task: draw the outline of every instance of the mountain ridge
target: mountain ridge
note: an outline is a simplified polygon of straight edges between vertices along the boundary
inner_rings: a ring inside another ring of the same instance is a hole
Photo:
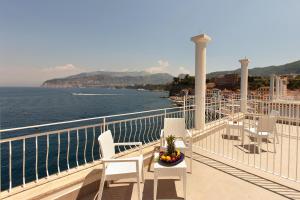
[[[62,87],[66,88],[67,87],[125,87],[138,85],[157,84],[166,84],[172,82],[173,78],[174,77],[167,73],[157,73],[153,74],[146,72],[142,71],[132,72],[121,72],[99,71],[94,72],[90,72],[82,73],[70,76],[63,78],[52,79],[45,81],[42,85],[42,87],[58,87],[56,88]]]
[[[158,73],[154,74],[144,71],[131,71],[127,72],[107,71],[97,71],[93,72],[86,72],[62,78],[51,79],[46,81],[42,84],[42,87],[121,87],[149,85],[162,85],[167,84],[172,82],[174,77],[167,73]],[[279,75],[290,74],[300,74],[300,60],[280,65],[275,65],[264,67],[256,67],[249,70],[249,76],[256,76],[267,77],[273,74]],[[212,72],[207,74],[207,79],[213,78],[215,77],[233,73],[240,74],[240,68],[233,70]]]
[[[269,76],[272,74],[278,75],[293,74],[300,74],[300,60],[292,62],[285,64],[279,65],[275,65],[264,67],[257,67],[250,69],[249,70],[249,76],[265,76],[263,77]],[[222,71],[212,72],[207,74],[207,78],[214,78],[214,77],[222,75],[235,73],[240,74],[240,68],[234,70]]]

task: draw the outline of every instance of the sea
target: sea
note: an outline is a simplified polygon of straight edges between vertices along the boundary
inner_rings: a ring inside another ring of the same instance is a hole
[[[42,88],[38,87],[34,88],[24,87],[0,87],[0,130],[7,129],[44,124],[73,120],[98,117],[112,115],[128,113],[171,107],[172,103],[168,98],[168,92],[162,92],[128,89],[100,88]],[[26,139],[25,144],[25,179],[26,183],[36,180],[36,169],[35,165],[38,161],[38,177],[42,178],[47,176],[46,171],[46,157],[47,139],[45,135],[38,137],[38,159],[36,156],[36,142],[34,138]],[[12,155],[11,159],[12,179],[12,187],[22,185],[23,147],[22,140],[11,142],[11,147]],[[0,152],[1,176],[0,181],[1,191],[9,189],[9,143],[0,143]],[[49,144],[51,148],[49,150],[49,175],[57,173],[57,165],[56,160],[58,145],[57,135],[49,136]],[[60,153],[60,170],[63,171],[67,169],[67,159],[66,155],[67,149],[67,132],[60,135],[61,144]],[[76,134],[72,133],[70,139],[70,168],[76,167],[76,147],[77,139]],[[79,145],[78,150],[79,164],[83,164],[84,140],[84,133],[79,133]],[[25,130],[5,133],[0,133],[0,139],[22,135],[31,134]],[[93,157],[99,160],[99,147],[95,144]],[[34,133],[49,131],[48,126],[43,129],[29,129]],[[91,133],[89,133],[87,148],[91,149],[92,142]],[[87,157],[89,163],[91,160],[92,156],[89,150]],[[54,127],[57,131],[67,127]],[[137,129],[143,128],[138,125]],[[76,123],[76,127],[81,124]],[[95,134],[100,135],[100,132]]]
[[[37,87],[33,88],[21,87],[0,87],[0,129],[4,129],[27,126],[71,120],[118,114],[163,108],[171,106],[171,102],[167,97],[169,92],[160,92],[143,90],[125,89],[101,88],[43,88]]]

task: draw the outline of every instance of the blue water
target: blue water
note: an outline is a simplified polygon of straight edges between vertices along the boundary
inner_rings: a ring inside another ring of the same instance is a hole
[[[63,89],[41,88],[0,88],[0,125],[1,129],[19,127],[54,122],[101,116],[124,113],[139,111],[162,108],[171,106],[171,102],[166,98],[159,98],[161,97],[165,97],[169,94],[166,92],[161,92],[141,91],[129,89],[116,89],[94,88],[75,88]],[[73,95],[73,93],[90,94],[95,94],[93,95]]]
[[[159,92],[141,91],[126,89],[81,88],[71,89],[26,88],[0,88],[0,124],[2,129],[26,126],[77,119],[94,117],[147,110],[170,107],[172,103],[166,98],[160,98],[169,95],[165,92]],[[26,159],[25,166],[25,172],[26,182],[30,182],[35,180],[35,162],[38,162],[38,176],[41,178],[46,176],[46,144],[47,140],[46,136],[38,136],[38,158],[35,157],[36,147],[35,138],[25,139],[25,145],[26,149],[25,154]],[[78,157],[79,165],[84,164],[84,151],[85,141],[87,141],[86,147],[88,150],[86,154],[86,158],[87,162],[91,162],[93,157],[99,160],[99,145],[95,145],[92,149],[92,144],[98,144],[93,138],[92,129],[87,129],[87,140],[85,140],[84,130],[80,130],[77,139],[76,132],[70,132],[70,155],[69,159],[71,168],[76,167],[76,145],[78,145]],[[12,186],[22,185],[22,163],[23,155],[22,151],[23,145],[22,141],[16,141],[11,143],[12,153]],[[6,143],[0,145],[1,150],[0,154],[1,168],[1,190],[6,190],[9,186],[9,178],[8,174],[9,166],[9,145],[7,141]],[[49,175],[57,173],[58,134],[49,136]],[[59,164],[61,172],[67,169],[67,131],[59,135],[61,143]],[[22,130],[15,133],[1,133],[0,138],[11,137],[15,135],[29,134]],[[124,131],[124,124],[113,127],[107,127],[111,129],[115,128],[114,133],[116,137]],[[146,124],[137,124],[131,128],[141,134],[143,129]],[[50,130],[48,126],[43,129],[36,129],[30,130],[34,133],[38,133]],[[95,132],[96,138],[100,133],[100,128],[96,128]],[[66,128],[63,126],[51,127],[57,130],[58,129]],[[153,135],[159,135],[159,128]],[[126,138],[129,140],[138,140],[138,138]],[[74,126],[81,126],[77,122]],[[157,121],[157,125],[163,122]],[[95,123],[102,123],[99,120]]]

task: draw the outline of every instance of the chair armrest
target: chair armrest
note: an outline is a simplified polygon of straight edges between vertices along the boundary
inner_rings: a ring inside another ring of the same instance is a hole
[[[192,138],[192,134],[190,130],[186,129],[186,132],[187,136]]]
[[[115,146],[127,146],[134,145],[139,146],[139,151],[141,155],[142,153],[142,147],[141,149],[142,145],[142,142],[125,142],[123,143],[114,143]]]
[[[133,145],[137,145],[141,146],[142,144],[142,142],[125,142],[123,143],[114,143],[115,146],[126,146]]]
[[[111,162],[109,163],[116,162],[139,162],[139,159],[135,158],[127,158],[113,159],[107,159],[103,158],[102,161],[103,163],[107,163]]]

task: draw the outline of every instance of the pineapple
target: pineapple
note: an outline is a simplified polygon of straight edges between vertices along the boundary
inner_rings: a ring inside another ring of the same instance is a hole
[[[170,135],[166,138],[167,144],[167,154],[169,155],[173,155],[171,154],[176,153],[175,148],[175,143],[174,145],[175,137],[176,136]]]

